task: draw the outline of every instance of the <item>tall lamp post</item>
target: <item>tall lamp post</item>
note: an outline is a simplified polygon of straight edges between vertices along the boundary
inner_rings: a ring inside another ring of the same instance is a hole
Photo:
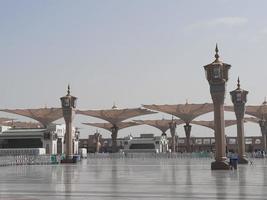
[[[267,143],[266,139],[267,133],[267,123],[265,119],[264,120],[264,116],[263,115],[261,120],[259,120],[259,123],[261,130],[263,140],[264,150],[266,153],[266,147],[267,149],[266,145],[267,147],[266,143]]]
[[[74,159],[73,158],[73,145],[72,128],[72,124],[75,112],[77,99],[76,97],[70,95],[70,87],[68,84],[68,88],[67,95],[60,98],[62,107],[63,115],[65,122],[66,126],[65,139],[65,156],[66,156],[64,160],[61,161],[64,163],[72,163],[77,161]]]
[[[226,161],[225,142],[225,136],[224,107],[224,103],[226,88],[226,83],[228,80],[228,72],[231,66],[231,65],[224,63],[219,60],[218,48],[216,43],[215,53],[216,51],[215,57],[215,61],[205,66],[204,67],[206,73],[206,77],[209,83],[210,87],[210,91],[213,102],[214,108],[215,135],[215,146],[216,148],[215,161],[211,163],[211,170],[223,170],[230,169],[229,165]]]
[[[188,153],[192,152],[190,140],[190,135],[192,126],[189,124],[187,122],[185,126],[184,124],[184,128],[186,136],[186,145]]]
[[[176,152],[176,136],[175,138],[176,127],[177,125],[174,119],[172,117],[172,120],[169,124],[171,134],[172,142],[172,151],[173,153]]]
[[[245,105],[247,101],[247,97],[248,91],[244,90],[240,88],[240,81],[238,77],[238,80],[237,89],[230,92],[231,98],[234,105],[234,109],[236,117],[237,123],[237,129],[238,149],[238,157],[239,155],[238,163],[243,164],[248,164],[248,159],[246,158],[245,151],[244,131],[244,119],[245,109]]]

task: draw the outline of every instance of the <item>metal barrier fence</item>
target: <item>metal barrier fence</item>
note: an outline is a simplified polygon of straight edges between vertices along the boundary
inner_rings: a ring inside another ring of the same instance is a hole
[[[50,155],[18,155],[16,156],[0,156],[0,166],[20,165],[41,165],[54,164],[53,160],[52,160]]]
[[[141,153],[133,153],[135,152],[128,153],[119,152],[117,153],[89,153],[88,155],[88,159],[128,159],[126,158],[133,159],[139,159],[137,158],[144,159],[148,158],[163,159],[187,159],[185,158],[194,159],[199,159],[203,158],[208,159],[215,159],[214,157],[214,153],[210,152],[203,152],[183,153],[155,153],[151,152]],[[246,153],[246,155],[249,160],[254,159],[263,158],[267,158],[267,155],[257,152],[255,153]],[[231,156],[227,155],[228,159]]]
[[[210,152],[204,152],[182,153],[154,153],[150,152],[144,153],[126,153],[120,152],[118,153],[89,153],[87,158],[90,159],[150,159],[148,158],[155,159],[187,159],[185,158],[194,159],[214,159],[214,154]],[[58,164],[62,158],[62,157],[54,155],[17,155],[15,156],[0,156],[0,166],[21,165],[39,165]],[[265,157],[258,157],[253,154],[247,154],[248,159],[263,158]]]
[[[143,159],[147,158],[164,159],[173,159],[192,158],[205,158],[210,159],[214,157],[213,153],[203,152],[183,153],[124,153],[118,152],[120,153],[89,153],[87,158],[90,159],[119,159],[130,158],[139,159],[137,158]]]

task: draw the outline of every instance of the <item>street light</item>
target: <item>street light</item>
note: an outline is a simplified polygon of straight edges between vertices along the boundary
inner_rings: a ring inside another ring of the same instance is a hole
[[[248,160],[246,157],[245,152],[244,125],[245,103],[246,105],[248,91],[244,90],[240,88],[240,81],[238,77],[238,80],[237,89],[230,92],[231,98],[234,105],[234,109],[236,117],[237,123],[237,130],[238,148],[238,152],[239,158],[238,162],[241,164],[248,164]]]
[[[62,107],[63,115],[65,122],[66,126],[65,141],[65,159],[61,162],[66,163],[72,163],[77,161],[73,159],[73,147],[72,128],[72,123],[74,116],[76,107],[77,99],[76,97],[70,95],[70,87],[68,84],[68,88],[67,95],[60,98]]]
[[[206,73],[206,77],[209,83],[210,87],[210,91],[213,102],[214,108],[215,135],[215,144],[216,150],[215,161],[211,163],[211,170],[217,170],[230,169],[229,165],[226,161],[225,142],[225,135],[224,112],[224,103],[226,87],[226,83],[228,80],[228,73],[231,65],[224,63],[219,60],[218,48],[216,43],[215,53],[216,51],[215,57],[215,61],[205,66],[204,67]]]
[[[267,143],[266,145],[267,141],[266,143],[267,128],[266,120],[265,120],[263,115],[260,121],[259,119],[259,123],[261,130],[263,140],[264,150],[266,153]]]

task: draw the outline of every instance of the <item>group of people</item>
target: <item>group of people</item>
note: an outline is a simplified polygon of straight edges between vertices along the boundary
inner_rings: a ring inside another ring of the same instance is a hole
[[[266,155],[265,151],[261,150],[256,151],[252,152],[252,157],[255,158],[264,158]]]

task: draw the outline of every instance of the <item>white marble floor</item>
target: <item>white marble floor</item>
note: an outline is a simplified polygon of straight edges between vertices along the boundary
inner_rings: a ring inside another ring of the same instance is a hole
[[[121,200],[137,200],[144,199],[148,200],[163,199],[255,199],[267,199],[267,160],[262,159],[254,160],[254,165],[239,165],[237,171],[210,171],[210,159],[94,159],[96,160],[88,159],[76,165],[59,165],[29,166],[15,166],[1,167],[0,180],[0,199],[9,200],[35,200],[39,199],[50,200],[68,199],[81,200],[85,199],[104,200],[112,199]]]

